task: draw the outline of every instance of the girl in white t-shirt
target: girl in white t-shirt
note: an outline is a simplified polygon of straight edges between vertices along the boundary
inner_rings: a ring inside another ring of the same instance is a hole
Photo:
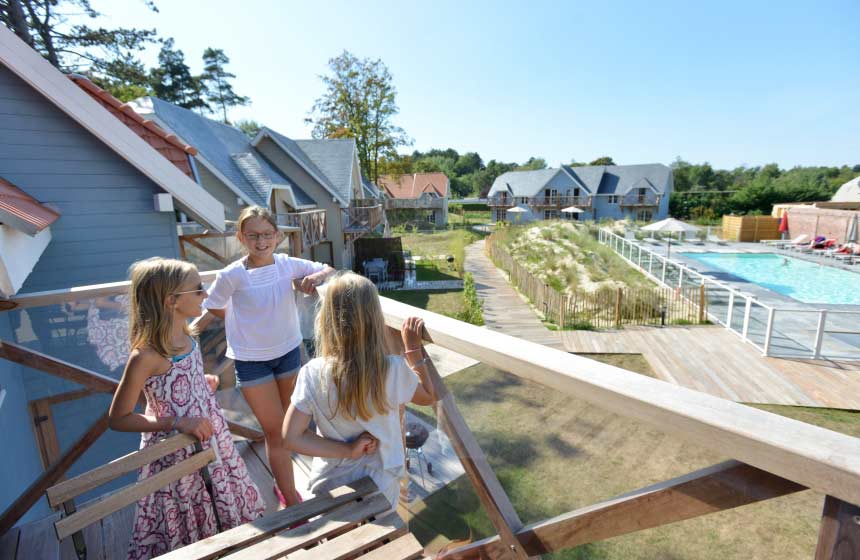
[[[422,346],[423,320],[413,317],[405,320],[401,333],[406,352],[405,357],[386,355],[384,344],[385,324],[376,287],[367,278],[348,272],[339,274],[328,283],[317,319],[317,357],[300,369],[292,401],[284,418],[283,435],[286,445],[300,453],[314,457],[308,490],[317,494],[369,475],[392,505],[396,506],[400,479],[404,473],[405,461],[399,407],[409,401],[422,405],[432,405],[436,399],[431,381],[427,373],[430,360]],[[316,422],[316,433],[308,430],[311,418]]]
[[[284,447],[280,429],[285,409],[289,404],[301,360],[300,345],[302,341],[292,280],[301,280],[300,289],[310,294],[334,270],[327,265],[274,253],[280,239],[276,221],[267,209],[255,205],[241,211],[237,224],[237,238],[247,251],[247,256],[230,264],[218,273],[204,304],[211,313],[224,319],[227,341],[226,357],[234,359],[237,379],[243,395],[263,429],[266,449],[275,480],[274,490],[284,507],[302,501],[295,488],[290,450]]]

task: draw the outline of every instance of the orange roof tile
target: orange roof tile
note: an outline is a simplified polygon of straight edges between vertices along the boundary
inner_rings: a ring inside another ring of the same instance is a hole
[[[380,176],[378,181],[381,188],[392,198],[409,199],[419,198],[424,192],[435,192],[438,196],[443,197],[447,196],[449,179],[444,173],[438,172],[433,173],[419,173],[408,175],[386,175]]]
[[[68,74],[69,78],[122,122],[170,161],[185,174],[194,179],[194,175],[188,160],[188,155],[197,155],[197,151],[194,147],[184,144],[174,135],[169,133],[150,120],[144,118],[136,112],[127,104],[121,102],[111,94],[98,86],[84,76],[77,74]]]
[[[3,215],[11,216],[16,223],[8,223],[13,227],[31,235],[35,235],[49,226],[59,218],[60,214],[54,210],[44,205],[17,187],[0,177],[0,222],[4,222]]]

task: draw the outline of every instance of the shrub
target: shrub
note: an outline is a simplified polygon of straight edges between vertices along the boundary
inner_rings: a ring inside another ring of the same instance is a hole
[[[463,293],[464,303],[463,310],[458,314],[457,318],[462,321],[479,326],[484,325],[482,309],[482,303],[478,297],[474,280],[472,274],[468,272],[464,274],[464,286]]]

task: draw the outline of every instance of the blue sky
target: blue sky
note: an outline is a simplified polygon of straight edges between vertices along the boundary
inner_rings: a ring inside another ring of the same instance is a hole
[[[233,110],[231,119],[251,118],[295,138],[309,137],[310,129],[303,120],[323,88],[318,76],[327,71],[327,61],[345,49],[360,57],[381,58],[392,72],[401,110],[395,121],[416,141],[410,149],[446,148],[479,152],[483,158],[522,162],[531,156],[543,157],[552,165],[610,155],[619,163],[670,163],[677,157],[727,168],[776,162],[783,166],[860,164],[860,29],[860,1],[607,2],[349,1],[293,2],[280,1],[156,0],[160,13],[151,13],[137,0],[96,0],[93,4],[115,25],[156,28],[162,37],[173,37],[194,72],[201,69],[200,55],[208,45],[226,50],[238,93],[252,97],[252,106]],[[156,49],[143,56],[146,63],[155,64]]]

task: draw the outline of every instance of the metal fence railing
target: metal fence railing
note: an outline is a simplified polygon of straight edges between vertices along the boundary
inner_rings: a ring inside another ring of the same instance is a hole
[[[598,232],[598,241],[609,247],[630,264],[660,285],[681,288],[702,285],[704,290],[708,318],[713,322],[724,326],[760,350],[765,356],[784,357],[822,358],[856,360],[860,359],[860,312],[773,307],[716,279],[704,275],[680,263],[653,252],[633,239],[622,237],[602,227]]]

